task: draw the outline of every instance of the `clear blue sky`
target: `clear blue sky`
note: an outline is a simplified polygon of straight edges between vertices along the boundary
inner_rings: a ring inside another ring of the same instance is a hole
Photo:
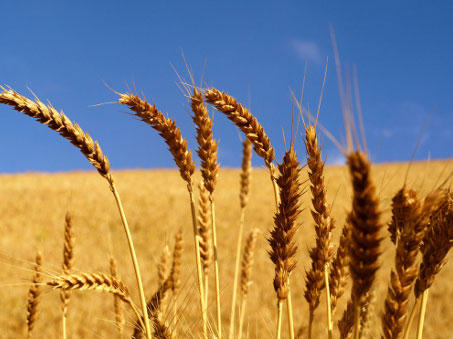
[[[217,1],[110,1],[11,1],[3,3],[1,14],[0,81],[27,95],[29,86],[43,101],[48,100],[98,140],[115,169],[130,168],[173,167],[171,157],[155,131],[125,114],[127,109],[116,104],[93,107],[89,105],[116,100],[116,96],[102,84],[103,80],[116,90],[125,91],[132,83],[178,123],[191,148],[195,151],[194,131],[186,100],[176,86],[177,78],[169,63],[186,76],[181,54],[182,49],[198,80],[206,58],[205,83],[227,91],[252,108],[270,136],[280,158],[283,148],[282,127],[289,133],[291,110],[289,87],[299,92],[306,60],[309,64],[304,102],[314,108],[318,99],[325,59],[329,56],[330,62],[320,121],[339,139],[343,134],[339,96],[329,32],[329,22],[335,29],[343,64],[357,65],[367,138],[372,157],[379,162],[409,160],[430,110],[436,110],[417,155],[418,159],[451,157],[453,136],[453,24],[451,20],[453,4],[448,1]],[[0,109],[0,172],[53,171],[90,168],[81,154],[54,132],[3,105]],[[220,139],[219,156],[222,166],[238,166],[240,162],[240,145],[237,131],[221,113],[215,113],[215,137]],[[341,153],[326,139],[325,146],[330,163],[337,162]],[[297,147],[302,151],[303,145],[299,137]],[[262,164],[255,156],[255,165]]]

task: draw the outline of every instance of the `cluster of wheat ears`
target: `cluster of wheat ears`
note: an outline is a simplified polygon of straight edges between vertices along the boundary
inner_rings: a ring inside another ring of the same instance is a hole
[[[387,223],[390,237],[396,249],[382,320],[382,338],[408,338],[417,313],[417,337],[421,339],[429,289],[445,262],[446,255],[453,243],[453,194],[441,184],[423,199],[405,184],[392,199],[392,217],[388,223],[382,222],[378,196],[370,175],[371,167],[365,146],[361,147],[351,119],[346,119],[347,146],[343,149],[349,170],[353,192],[352,203],[337,246],[331,237],[335,224],[326,196],[323,160],[317,134],[317,117],[306,120],[302,116],[308,175],[312,203],[310,207],[316,235],[316,245],[308,251],[312,263],[305,275],[305,295],[310,316],[296,324],[293,316],[291,290],[291,274],[296,268],[295,254],[299,248],[294,237],[300,225],[301,195],[305,194],[300,178],[302,168],[294,146],[294,134],[280,162],[276,161],[273,147],[262,126],[250,111],[231,96],[214,88],[204,89],[187,85],[186,87],[196,129],[197,153],[201,161],[202,181],[196,185],[193,178],[195,167],[191,152],[174,121],[159,111],[157,107],[132,93],[119,93],[119,103],[128,107],[133,115],[159,132],[173,157],[187,188],[192,218],[195,266],[198,290],[201,331],[199,335],[205,338],[239,338],[243,336],[248,291],[253,277],[252,270],[257,231],[252,229],[244,241],[245,215],[249,197],[252,149],[264,160],[274,189],[275,211],[272,230],[266,235],[269,246],[267,253],[275,268],[273,284],[276,298],[276,338],[281,338],[283,313],[287,313],[289,338],[311,337],[314,315],[320,303],[321,294],[325,292],[326,336],[331,339],[337,331],[340,338],[367,338],[369,310],[373,302],[373,283],[380,264],[380,244],[383,238],[381,230]],[[28,337],[31,337],[37,314],[40,292],[46,286],[59,290],[61,295],[63,339],[66,335],[67,312],[72,290],[96,290],[113,294],[118,335],[123,338],[125,327],[123,305],[128,305],[137,317],[132,337],[160,338],[197,337],[197,333],[177,333],[175,323],[164,319],[162,315],[170,297],[174,297],[173,303],[176,320],[178,309],[175,297],[181,287],[180,276],[183,238],[181,230],[175,236],[171,265],[170,250],[165,247],[158,268],[159,287],[152,297],[146,298],[131,233],[107,158],[96,141],[63,113],[37,99],[31,100],[11,89],[1,87],[0,102],[35,119],[58,133],[76,146],[107,182],[116,202],[128,243],[137,283],[139,303],[134,303],[128,288],[119,276],[115,258],[110,259],[110,272],[92,273],[74,273],[72,269],[74,239],[71,214],[66,214],[62,274],[47,281],[43,280],[41,254],[37,254],[34,274],[28,296],[27,317]],[[214,195],[219,167],[217,160],[218,143],[213,137],[213,122],[208,110],[208,104],[213,106],[235,124],[244,134],[240,198],[240,213],[230,318],[227,332],[222,321],[221,279],[217,257],[216,221]],[[215,278],[215,321],[209,322],[208,305],[209,280],[211,267]],[[352,281],[349,300],[342,316],[335,322],[336,306],[345,291],[348,279]],[[302,99],[296,103],[302,112]],[[195,196],[197,186],[199,193],[197,202]]]

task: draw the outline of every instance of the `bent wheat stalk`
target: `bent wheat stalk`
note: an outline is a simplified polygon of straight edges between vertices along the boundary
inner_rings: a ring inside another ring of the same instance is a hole
[[[78,124],[73,124],[69,118],[62,112],[59,112],[50,105],[45,105],[38,99],[33,101],[23,96],[11,89],[0,87],[4,91],[0,93],[0,104],[5,104],[11,106],[17,111],[21,112],[33,118],[42,124],[46,125],[51,129],[57,132],[76,146],[87,159],[107,181],[114,196],[121,218],[124,230],[127,238],[129,249],[133,264],[139,292],[140,300],[142,307],[142,312],[146,314],[146,303],[140,271],[132,238],[128,224],[122,205],[121,200],[110,171],[110,165],[107,157],[103,155],[102,151],[97,141],[94,141],[88,133],[84,132]],[[148,339],[151,339],[151,331],[148,317],[145,315],[145,322],[147,335]]]

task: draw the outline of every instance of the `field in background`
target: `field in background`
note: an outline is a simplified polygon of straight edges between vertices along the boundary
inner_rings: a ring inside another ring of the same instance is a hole
[[[43,269],[49,276],[61,271],[64,218],[67,209],[74,215],[75,248],[75,269],[86,272],[108,272],[110,252],[117,258],[121,277],[133,291],[136,302],[135,279],[120,220],[113,198],[104,179],[94,172],[70,172],[72,173],[0,175],[0,338],[22,337],[25,333],[26,296],[32,274],[31,268],[37,249],[43,252]],[[182,289],[179,296],[178,331],[182,337],[199,338],[200,325],[193,253],[192,228],[187,189],[176,170],[116,171],[115,178],[131,228],[142,270],[147,297],[157,288],[156,264],[164,245],[173,245],[173,236],[180,226],[184,229],[185,251],[183,256]],[[272,286],[273,268],[266,252],[268,248],[266,238],[273,222],[274,200],[268,172],[262,169],[254,169],[252,175],[251,196],[246,216],[246,232],[252,227],[260,228],[248,305],[248,329],[250,338],[268,338],[274,335],[276,312],[274,291]],[[239,215],[239,170],[222,169],[215,192],[224,326],[228,327],[235,248]],[[76,292],[72,293],[69,309],[68,330],[69,338],[108,338],[115,335],[113,299],[110,295],[90,291]],[[448,338],[453,332],[453,284],[453,264],[447,264],[437,278],[430,292],[424,334],[427,339]],[[309,269],[308,250],[314,243],[313,221],[309,214],[311,195],[306,193],[303,197],[302,227],[298,233],[298,265],[292,277],[292,285],[295,321],[297,326],[307,323],[308,309],[303,296],[305,269]],[[333,213],[337,226],[334,235],[335,245],[351,201],[351,192],[347,168],[340,166],[326,168],[326,178],[329,202],[333,203]],[[402,186],[408,164],[386,164],[374,166],[372,172],[381,199],[382,221],[388,223],[391,197]],[[35,337],[60,338],[61,315],[59,293],[45,287],[34,333]],[[444,179],[453,169],[453,162],[414,163],[409,173],[408,184],[423,196]],[[388,278],[394,255],[393,245],[386,239],[383,243],[383,263],[375,286],[377,299],[372,324],[377,338],[381,328],[380,315],[387,288]],[[315,317],[315,338],[325,338],[324,304],[322,300]],[[340,316],[349,293],[342,297],[335,319]],[[131,313],[126,313],[129,326],[136,320]],[[212,299],[211,319],[215,314],[215,303]],[[174,317],[170,311],[166,317]]]

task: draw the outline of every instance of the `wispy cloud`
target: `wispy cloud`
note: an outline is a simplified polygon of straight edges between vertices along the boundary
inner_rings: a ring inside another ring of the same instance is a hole
[[[299,58],[306,61],[313,61],[318,63],[322,62],[322,57],[319,46],[315,42],[307,40],[294,39],[291,43],[293,49],[296,53]]]

